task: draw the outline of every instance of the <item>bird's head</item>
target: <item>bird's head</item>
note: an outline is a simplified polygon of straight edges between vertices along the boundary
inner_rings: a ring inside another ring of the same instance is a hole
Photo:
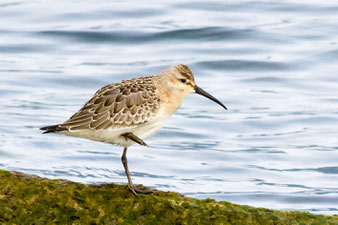
[[[174,90],[178,91],[181,95],[185,97],[187,95],[192,93],[196,93],[201,95],[217,103],[227,110],[227,108],[217,99],[196,85],[194,78],[194,76],[192,72],[188,66],[183,64],[179,64],[171,67],[163,71],[162,73],[166,74],[167,84],[168,85],[170,86],[172,90]]]

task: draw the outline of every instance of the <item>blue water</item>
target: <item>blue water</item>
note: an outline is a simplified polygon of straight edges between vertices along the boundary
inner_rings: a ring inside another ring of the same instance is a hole
[[[198,95],[188,96],[182,106],[168,121],[158,134],[146,141],[151,147],[134,146],[128,151],[129,166],[135,183],[167,191],[176,191],[186,195],[203,199],[209,197],[241,204],[287,210],[299,210],[331,215],[338,212],[338,3],[334,1],[164,1],[65,1],[5,1],[0,2],[0,168],[24,172],[50,178],[59,178],[88,183],[103,183],[107,182],[126,183],[126,179],[120,159],[122,148],[92,141],[52,134],[42,135],[38,128],[45,125],[57,124],[66,120],[75,112],[102,86],[125,79],[159,72],[166,67],[181,63],[189,65],[194,73],[197,84],[221,100],[229,108],[226,112],[218,105]]]

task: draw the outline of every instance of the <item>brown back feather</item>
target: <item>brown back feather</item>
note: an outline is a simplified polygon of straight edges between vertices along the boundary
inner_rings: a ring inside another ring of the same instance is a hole
[[[147,122],[158,112],[160,101],[156,93],[156,88],[153,82],[153,76],[148,76],[124,81],[108,85],[98,90],[92,98],[76,113],[72,116],[64,123],[60,125],[60,128],[72,131],[89,130],[94,129],[99,130],[113,128],[117,128],[142,124]]]

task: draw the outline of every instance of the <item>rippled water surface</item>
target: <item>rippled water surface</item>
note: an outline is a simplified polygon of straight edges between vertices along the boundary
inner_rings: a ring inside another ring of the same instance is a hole
[[[38,127],[63,122],[81,107],[97,90],[106,84],[137,76],[156,73],[169,66],[182,63],[190,66],[199,85],[220,99],[229,108],[226,112],[218,105],[198,95],[189,95],[179,110],[168,121],[158,134],[147,140],[149,148],[136,145],[130,148],[128,154],[129,164],[134,182],[162,190],[176,191],[192,197],[203,198],[209,197],[248,205],[290,210],[301,210],[332,215],[338,213],[338,15],[338,3],[334,1],[192,1],[143,2],[122,1],[5,1],[0,4],[0,168],[25,172],[51,178],[60,178],[89,183],[117,182],[126,184],[126,179],[120,159],[122,147],[54,134],[42,135]]]

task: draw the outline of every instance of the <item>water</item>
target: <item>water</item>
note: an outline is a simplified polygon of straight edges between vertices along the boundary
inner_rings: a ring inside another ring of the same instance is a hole
[[[186,195],[203,199],[208,197],[243,204],[277,209],[298,210],[331,215],[338,213],[338,45],[338,3],[333,1],[213,1],[204,2],[178,1],[136,3],[132,1],[5,1],[0,4],[0,168],[24,172],[50,178],[62,178],[85,183],[126,182],[120,158],[121,147],[53,134],[42,135],[38,127],[63,122],[81,107],[83,103],[91,97],[95,91],[106,84],[137,76],[156,73],[169,66],[180,63],[188,64],[194,73],[198,84],[218,98],[230,109],[226,112],[218,105],[197,95],[189,96],[178,111],[167,122],[164,128],[155,136],[146,141],[151,147],[133,146],[128,153],[129,164],[134,182],[166,191],[176,191]]]

